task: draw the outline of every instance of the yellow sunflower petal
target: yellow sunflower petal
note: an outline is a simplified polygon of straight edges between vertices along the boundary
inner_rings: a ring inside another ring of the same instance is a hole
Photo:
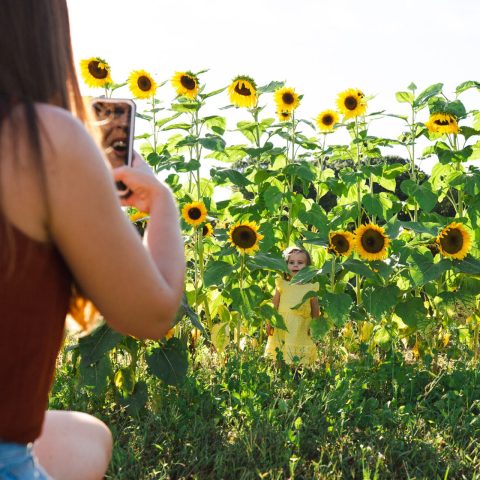
[[[425,124],[427,128],[430,133],[443,134],[459,134],[459,129],[456,117],[448,113],[435,113],[430,116],[429,120]]]
[[[233,246],[241,253],[251,254],[259,249],[259,242],[265,237],[257,231],[259,228],[255,222],[240,222],[235,224],[230,228],[228,241]]]
[[[98,57],[92,57],[92,58],[81,60],[80,65],[82,78],[89,87],[98,88],[102,88],[113,82],[110,75],[110,67],[106,61]]]
[[[461,224],[456,222],[452,222],[440,232],[436,239],[436,242],[439,248],[441,254],[447,257],[460,260],[463,260],[470,250],[472,242],[470,232]]]
[[[187,71],[189,72],[175,72],[175,73],[171,80],[171,83],[177,94],[177,95],[186,97],[193,100],[197,97],[199,90],[199,82],[197,76],[192,73],[193,72]]]
[[[206,238],[212,236],[214,230],[212,225],[210,224],[212,223],[207,223],[203,226],[202,230],[202,234],[204,238]]]
[[[205,206],[203,202],[192,202],[185,205],[182,209],[182,216],[186,223],[194,227],[198,226],[205,222],[207,215],[207,211]]]
[[[370,224],[362,225],[357,228],[355,232],[355,249],[360,256],[362,258],[369,261],[378,260],[384,260],[387,256],[387,250],[390,244],[390,238],[384,233],[384,228],[372,223]]]
[[[292,117],[292,112],[290,111],[278,111],[277,114],[279,121],[283,122],[290,121]]]
[[[277,110],[280,112],[293,112],[299,106],[300,102],[299,96],[293,88],[288,87],[284,87],[275,91],[274,96],[274,100],[277,106]]]
[[[367,107],[367,103],[365,99],[363,92],[357,89],[349,89],[340,93],[337,98],[337,105],[338,109],[343,115],[345,119],[354,118],[365,114]]]
[[[347,231],[339,231],[335,232],[329,232],[329,251],[337,255],[346,256],[350,255],[354,247],[354,237],[352,233]]]
[[[253,108],[257,105],[258,96],[255,82],[250,77],[242,75],[244,76],[239,76],[234,79],[228,88],[228,92],[231,103],[236,107]]]
[[[155,94],[157,89],[157,85],[155,81],[151,75],[144,70],[136,70],[131,73],[128,80],[128,85],[130,90],[135,97],[141,99],[147,99],[153,97]]]
[[[339,119],[337,112],[330,110],[325,110],[318,115],[316,119],[316,123],[318,128],[321,132],[331,132],[334,130],[334,126],[338,123]]]

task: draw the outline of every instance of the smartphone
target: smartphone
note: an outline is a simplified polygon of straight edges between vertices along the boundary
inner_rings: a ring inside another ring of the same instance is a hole
[[[95,124],[99,129],[101,137],[101,145],[112,168],[126,165],[131,167],[133,160],[134,124],[136,107],[134,102],[129,99],[119,99],[95,98],[91,102]],[[116,182],[116,184],[119,195],[124,196],[129,193],[128,187],[122,182]]]

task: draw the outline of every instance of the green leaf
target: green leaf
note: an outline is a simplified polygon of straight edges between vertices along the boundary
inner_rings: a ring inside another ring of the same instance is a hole
[[[226,127],[226,119],[223,117],[214,115],[214,116],[205,117],[203,120],[205,126],[219,135],[223,135],[225,131]]]
[[[313,318],[310,324],[310,330],[312,339],[317,341],[323,339],[330,330],[333,325],[323,316],[319,317]]]
[[[234,267],[230,264],[223,261],[212,261],[208,263],[208,264],[206,269],[204,273],[204,286],[208,288],[209,287],[215,285],[221,285],[223,282],[223,278],[230,275],[234,271]]]
[[[217,151],[222,153],[225,149],[226,144],[223,138],[219,136],[207,134],[205,138],[199,138],[199,143],[204,147],[209,150]]]
[[[397,101],[401,103],[406,103],[413,104],[414,99],[414,95],[410,92],[400,91],[395,94]]]
[[[363,289],[362,294],[362,300],[365,308],[373,317],[379,321],[387,315],[389,311],[393,309],[397,303],[400,291],[396,285],[389,285],[385,287],[381,286],[369,286]]]
[[[135,384],[132,394],[123,397],[122,395],[119,399],[119,403],[125,407],[128,414],[132,416],[136,416],[142,411],[146,404],[148,400],[148,392],[147,385],[144,381],[140,381]]]
[[[87,364],[92,364],[104,358],[108,352],[117,346],[123,340],[123,335],[114,331],[105,323],[94,330],[88,335],[80,338],[78,343],[79,345],[79,350],[83,361]]]
[[[443,273],[453,267],[450,261],[443,259],[436,263],[434,263],[431,253],[429,252],[422,253],[418,252],[415,252],[410,255],[410,266],[409,271],[416,287],[420,287],[433,280],[435,280]]]
[[[272,93],[281,88],[285,85],[285,82],[273,81],[268,84],[257,89],[258,93]]]
[[[107,387],[109,378],[112,374],[112,367],[110,359],[108,355],[105,355],[96,362],[90,364],[83,356],[79,366],[80,380],[82,385],[92,387],[95,394],[99,396],[105,394]]]
[[[223,88],[215,90],[215,91],[210,92],[206,94],[200,94],[200,97],[203,99],[209,98],[211,97],[219,94],[226,90],[227,87],[223,87]]]
[[[211,173],[213,179],[219,184],[225,183],[228,180],[233,184],[238,186],[245,187],[253,183],[238,171],[233,169],[223,169],[225,170],[217,169],[211,169],[210,173]]]
[[[318,230],[319,234],[318,234],[322,239],[326,240],[328,239],[329,221],[327,216],[325,212],[321,206],[315,203],[313,203],[309,211],[304,210],[300,211],[298,217],[301,222],[308,226],[314,226]]]
[[[270,185],[263,193],[263,197],[265,204],[269,211],[273,213],[277,210],[281,203],[283,197],[283,193],[275,186]]]
[[[453,264],[456,270],[465,273],[475,275],[480,275],[480,261],[476,258],[469,254],[462,260],[453,260]]]
[[[191,307],[188,302],[186,294],[184,293],[181,300],[180,306],[176,314],[175,319],[171,326],[173,326],[180,322],[186,316],[191,322],[193,326],[201,331],[204,336],[207,336],[207,333],[203,325],[199,319],[198,315]]]
[[[165,127],[161,130],[165,131],[177,129],[185,130],[187,131],[191,129],[192,125],[188,123],[178,123],[176,124],[172,124]]]
[[[120,369],[115,373],[114,378],[114,383],[118,390],[121,395],[125,397],[133,393],[136,381],[135,376],[135,369],[130,365]]]
[[[418,95],[414,102],[413,106],[418,109],[420,107],[425,106],[428,100],[432,97],[441,93],[443,87],[443,83],[439,83],[430,86]]]
[[[279,272],[286,272],[287,270],[285,261],[281,255],[268,252],[266,253],[258,253],[255,257],[247,259],[247,265],[252,269],[264,269],[271,270]]]
[[[162,343],[158,346],[147,350],[145,357],[149,372],[157,377],[169,385],[179,385],[184,381],[188,368],[188,361],[187,352],[184,344],[177,338],[173,337],[165,343]]]
[[[414,330],[418,329],[419,325],[424,324],[427,316],[427,310],[425,307],[422,299],[418,297],[415,297],[400,303],[395,307],[395,312],[397,316],[401,318],[404,323],[412,329]]]
[[[346,293],[334,293],[324,292],[322,294],[321,309],[324,311],[337,327],[343,326],[349,319],[349,313],[354,300]]]
[[[434,148],[435,152],[438,156],[439,160],[442,164],[447,164],[452,162],[456,163],[463,162],[469,160],[472,155],[474,151],[473,147],[469,145],[460,150],[452,151],[448,145],[443,142],[437,142]]]
[[[321,274],[321,270],[319,270],[311,266],[307,266],[299,271],[291,281],[291,284],[300,284],[311,283],[312,280],[320,274]]]
[[[455,92],[457,95],[469,89],[474,88],[480,89],[480,83],[476,81],[465,81],[457,86]]]
[[[374,274],[371,270],[365,263],[360,261],[356,259],[348,258],[345,262],[341,263],[342,267],[348,271],[358,274],[366,278],[374,278]]]
[[[166,124],[180,116],[181,115],[180,111],[172,116],[158,120],[155,123],[156,126],[160,128],[161,127]]]
[[[418,203],[421,209],[426,212],[430,212],[435,206],[437,202],[438,198],[436,194],[431,190],[430,184],[426,183],[420,185],[416,184],[413,180],[405,180],[401,183],[400,187],[403,192],[410,197],[414,198]]]
[[[382,345],[387,343],[391,341],[391,336],[388,330],[383,326],[376,330],[374,334],[373,339],[374,344],[378,345]]]
[[[286,325],[282,315],[270,304],[264,304],[259,307],[258,312],[262,319],[268,319],[268,321],[274,328],[278,328],[282,330],[287,331]]]

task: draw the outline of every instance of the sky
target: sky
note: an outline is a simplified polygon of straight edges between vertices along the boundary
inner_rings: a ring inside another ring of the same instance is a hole
[[[209,91],[226,86],[237,74],[248,74],[261,86],[273,80],[282,80],[304,96],[296,116],[312,120],[320,111],[334,107],[337,93],[349,88],[359,88],[370,98],[369,111],[385,110],[390,113],[408,114],[408,107],[395,101],[395,92],[405,89],[413,81],[419,92],[433,83],[444,83],[446,95],[453,100],[456,86],[466,80],[479,80],[476,54],[478,22],[480,18],[480,3],[476,0],[338,0],[332,1],[314,0],[123,0],[68,0],[74,52],[77,65],[81,59],[97,56],[104,58],[111,66],[113,79],[118,82],[124,81],[132,70],[144,69],[152,73],[158,82],[169,80],[175,71],[210,69],[201,78]],[[375,125],[373,134],[397,137],[403,130],[398,120],[385,119]],[[480,93],[468,91],[460,97],[470,110],[479,108]],[[236,121],[248,119],[247,111],[228,112],[230,128],[234,128]],[[168,83],[158,94],[170,101],[174,95]],[[217,98],[218,106],[228,105],[227,93]],[[85,95],[93,92],[82,86]],[[128,91],[118,93],[128,96]],[[428,171],[428,163],[422,167]]]

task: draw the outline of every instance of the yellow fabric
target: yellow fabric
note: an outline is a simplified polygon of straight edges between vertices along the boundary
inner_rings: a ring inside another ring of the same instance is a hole
[[[268,337],[267,343],[265,351],[265,356],[275,359],[277,358],[277,348],[282,352],[284,360],[288,364],[299,363],[304,365],[308,365],[314,362],[317,358],[317,349],[309,334],[309,330],[311,321],[311,313],[310,300],[305,301],[296,311],[291,308],[299,304],[306,293],[310,291],[319,291],[319,283],[291,285],[288,281],[281,278],[276,278],[276,287],[280,294],[280,299],[278,311],[282,316],[285,322],[288,332],[275,327],[273,335]]]

